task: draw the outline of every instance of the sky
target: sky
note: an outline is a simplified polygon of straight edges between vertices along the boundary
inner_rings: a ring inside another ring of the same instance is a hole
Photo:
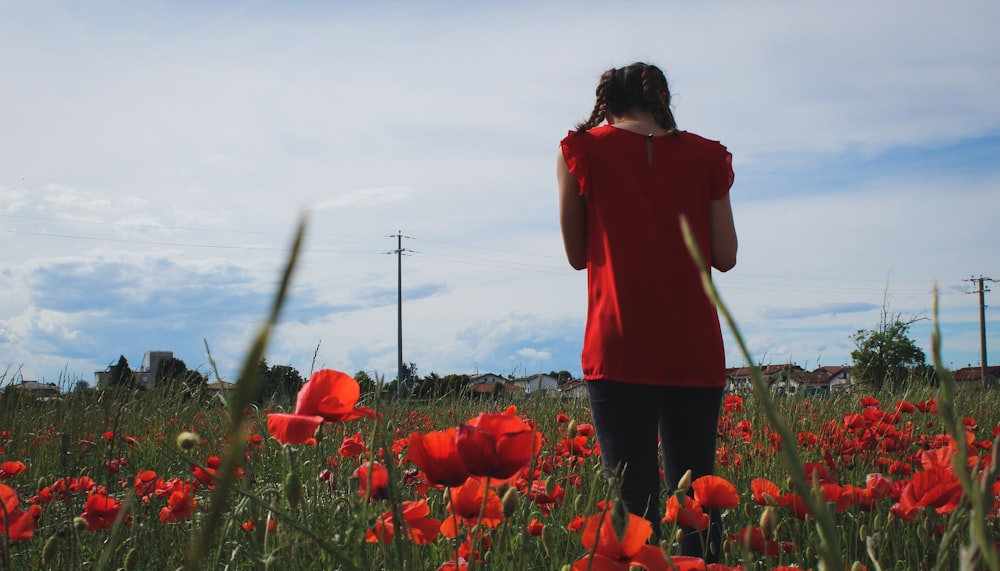
[[[929,356],[933,294],[937,287],[943,362],[954,368],[981,364],[978,277],[1000,279],[995,229],[1000,200],[1000,2],[980,1],[697,2],[621,2],[611,12],[597,2],[196,2],[0,0],[0,379],[86,382],[123,356],[137,369],[146,351],[168,350],[192,369],[210,372],[210,354],[223,380],[235,380],[251,339],[267,315],[300,219],[307,233],[284,312],[265,353],[269,364],[291,365],[303,373],[328,368],[392,379],[397,375],[397,263],[402,265],[403,358],[422,374],[526,375],[563,369],[579,376],[587,277],[566,263],[558,226],[555,168],[559,139],[591,112],[598,77],[607,69],[643,60],[665,69],[679,127],[725,144],[734,155],[733,209],[740,243],[737,267],[714,279],[756,363],[794,363],[806,368],[850,364],[855,331],[876,327],[883,313],[914,321],[909,334]],[[986,293],[987,363],[1000,365],[999,283]],[[746,365],[730,330],[725,328],[728,367]]]

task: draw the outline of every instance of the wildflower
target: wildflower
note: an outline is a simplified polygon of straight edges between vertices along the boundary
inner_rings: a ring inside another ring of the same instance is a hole
[[[79,516],[87,522],[86,530],[91,531],[102,529],[110,529],[113,523],[116,519],[122,507],[122,502],[114,498],[107,496],[106,493],[93,492],[88,497],[85,507],[84,512]]]
[[[318,428],[323,421],[323,417],[316,415],[304,415],[277,413],[272,413],[267,415],[267,427],[270,434],[279,442],[283,444],[303,444],[312,438]]]
[[[344,373],[329,369],[324,369],[314,373],[298,392],[295,414],[309,416],[322,416],[324,421],[334,423],[362,417],[374,418],[374,411],[366,407],[356,406],[360,396],[360,386],[354,378]]]
[[[16,490],[4,484],[0,484],[0,502],[4,506],[0,514],[0,534],[5,534],[10,541],[19,541],[29,539],[33,536],[33,530],[35,526],[35,519],[31,513],[20,508],[20,500]]]
[[[357,457],[363,454],[366,450],[366,446],[362,438],[361,432],[358,432],[354,435],[349,437],[345,437],[339,449],[339,453],[341,457]]]
[[[501,499],[496,492],[486,486],[482,478],[470,477],[461,486],[449,489],[447,506],[453,517],[446,517],[441,526],[441,533],[447,537],[454,538],[458,534],[456,518],[470,527],[478,525],[490,528],[497,527],[504,519]]]
[[[739,503],[739,495],[734,485],[723,478],[715,475],[705,475],[694,480],[691,485],[694,492],[694,497],[703,508],[712,509],[728,509],[736,507]]]
[[[590,552],[573,564],[572,571],[583,571],[589,569],[599,569],[603,571],[628,571],[631,566],[640,566],[649,571],[658,571],[670,569],[662,552],[658,546],[647,544],[647,539],[652,533],[652,524],[644,518],[628,512],[624,530],[620,539],[615,530],[610,513],[605,512],[587,517],[580,543]]]
[[[384,498],[388,487],[388,473],[385,467],[376,462],[365,462],[353,472],[352,476],[359,480],[358,487],[358,492],[363,498],[376,500]]]
[[[0,480],[7,480],[13,478],[27,469],[27,467],[23,462],[17,461],[5,461],[0,464]]]
[[[459,455],[471,474],[502,479],[511,477],[526,465],[541,446],[541,434],[536,432],[520,418],[512,414],[488,414],[484,413],[457,428],[456,441]]]
[[[427,480],[431,484],[455,487],[463,484],[470,474],[459,453],[456,428],[450,428],[442,431],[431,432],[424,434],[416,432],[409,434],[409,444],[407,450],[407,459],[415,464],[424,473]]]
[[[430,509],[426,501],[422,499],[415,501],[403,501],[402,506],[402,514],[406,524],[407,537],[417,545],[427,544],[434,540],[439,534],[441,521],[429,517]],[[374,527],[366,532],[366,541],[387,544],[393,540],[395,526],[393,519],[393,512],[389,510],[377,518]]]
[[[173,522],[191,518],[194,510],[197,506],[197,501],[192,493],[185,491],[174,491],[169,497],[167,506],[163,507],[160,512],[159,517],[160,521],[165,522]]]
[[[663,521],[673,522],[683,528],[693,528],[702,531],[708,528],[710,520],[708,514],[704,513],[703,508],[698,501],[694,498],[685,494],[672,494],[666,504],[665,516]]]

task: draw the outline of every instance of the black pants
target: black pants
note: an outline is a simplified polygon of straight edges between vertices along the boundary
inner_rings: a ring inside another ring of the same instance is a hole
[[[665,387],[642,385],[602,380],[587,381],[594,424],[605,467],[618,476],[622,498],[630,512],[643,516],[653,524],[655,537],[660,539],[661,502],[657,440],[659,436],[667,491],[672,492],[686,471],[691,469],[693,478],[713,473],[715,461],[718,417],[724,388]],[[709,562],[717,562],[722,542],[721,517],[716,509],[710,512],[711,524],[707,534],[687,529],[681,543],[681,554],[703,557]]]

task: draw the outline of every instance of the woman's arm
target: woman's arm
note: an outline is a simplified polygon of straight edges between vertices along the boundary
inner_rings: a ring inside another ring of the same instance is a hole
[[[722,272],[726,272],[735,266],[737,255],[737,238],[729,195],[728,192],[723,198],[711,201],[711,244],[712,266]]]
[[[585,198],[579,194],[579,184],[575,177],[570,172],[564,156],[560,151],[557,163],[557,177],[559,189],[559,201],[560,223],[566,255],[570,265],[575,269],[580,270],[587,268],[586,241],[586,213]]]

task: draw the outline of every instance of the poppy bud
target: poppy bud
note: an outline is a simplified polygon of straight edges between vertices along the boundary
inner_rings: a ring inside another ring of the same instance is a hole
[[[810,560],[811,560],[815,559],[816,555],[815,548],[811,545],[807,547],[806,552],[806,558]]]
[[[545,494],[551,497],[555,493],[557,482],[552,478],[547,478],[545,481]]]
[[[777,514],[772,506],[767,505],[761,515],[759,524],[764,535],[768,539],[772,538],[778,522]]]
[[[765,492],[762,495],[762,496],[768,506],[777,506],[778,504],[777,500],[771,495]]]
[[[859,526],[858,534],[859,532],[859,538],[861,541],[865,541],[868,536],[867,529],[867,527],[863,524]]]
[[[510,519],[517,509],[519,505],[519,494],[516,488],[510,487],[503,496],[501,502],[503,514],[505,519]]]
[[[550,525],[545,525],[542,530],[542,542],[546,553],[550,558],[554,556],[556,545],[555,529]]]
[[[286,499],[293,510],[297,508],[302,496],[302,485],[298,474],[295,470],[291,470],[285,475],[284,486],[284,490]]]
[[[692,482],[692,474],[691,470],[687,470],[682,477],[678,483],[677,490],[682,493],[686,493],[690,487]]]
[[[861,563],[859,561],[855,561],[852,565],[850,569],[852,571],[863,571],[865,570],[865,566]]]
[[[571,438],[576,436],[577,426],[576,419],[572,419],[567,426],[567,435]]]
[[[195,448],[200,442],[200,437],[195,433],[187,431],[184,431],[177,435],[176,444],[178,448],[185,451],[189,451]]]
[[[669,562],[672,554],[671,546],[670,542],[666,539],[662,539],[659,543],[660,550],[664,557],[668,560]]]
[[[572,566],[569,564],[564,564],[561,569],[560,571],[572,571]]]
[[[46,481],[43,477],[40,477],[37,484],[36,490],[39,491],[43,490],[47,486]]]
[[[612,527],[619,542],[623,541],[629,520],[629,513],[623,501],[615,501],[613,504],[611,509]]]
[[[874,517],[874,519],[872,525],[874,529],[879,530],[881,529],[881,514],[877,513],[876,513]]]
[[[676,531],[675,538],[675,542],[679,544],[680,543],[682,542],[684,536],[684,532],[681,528]]]
[[[42,552],[42,563],[47,566],[51,564],[58,552],[57,536],[53,534],[45,543]]]
[[[583,495],[577,495],[574,499],[574,512],[579,514],[582,510],[583,504],[585,500]]]
[[[81,532],[86,530],[88,526],[88,522],[85,518],[77,516],[73,520],[73,525],[77,532]]]

